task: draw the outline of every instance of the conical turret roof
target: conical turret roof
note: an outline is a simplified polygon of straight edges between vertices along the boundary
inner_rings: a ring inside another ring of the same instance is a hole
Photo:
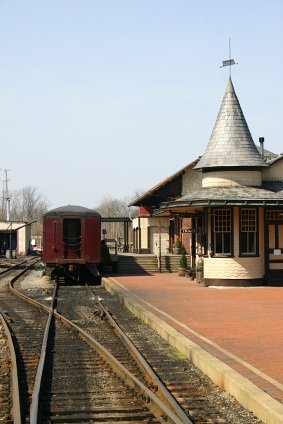
[[[241,167],[248,168],[255,168],[259,169],[268,166],[259,153],[254,143],[235,91],[231,78],[229,78],[226,90],[217,119],[205,152],[197,164],[194,169],[200,169],[225,168],[237,168]]]

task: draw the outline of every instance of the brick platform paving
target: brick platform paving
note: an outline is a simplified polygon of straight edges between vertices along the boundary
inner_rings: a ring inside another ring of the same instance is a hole
[[[270,396],[283,404],[283,287],[227,288],[220,288],[204,287],[184,277],[179,277],[176,273],[138,276],[120,276],[116,275],[110,278],[112,285],[122,288],[131,293],[137,302],[195,343],[245,377]]]

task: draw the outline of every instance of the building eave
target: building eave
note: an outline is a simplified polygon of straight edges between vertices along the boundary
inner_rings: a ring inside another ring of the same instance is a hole
[[[195,207],[221,207],[244,206],[260,206],[283,207],[283,182],[279,182],[276,186],[273,184],[273,189],[268,188],[268,186],[264,187],[239,186],[231,187],[218,187],[202,188],[175,201],[171,201],[165,202],[160,205],[160,210],[177,210]]]
[[[158,196],[157,195],[158,191],[171,182],[175,180],[185,173],[186,169],[190,167],[194,167],[199,160],[201,158],[199,157],[175,173],[166,178],[159,183],[148,190],[144,193],[133,200],[128,204],[129,207],[134,206],[142,206],[147,198]]]
[[[167,202],[161,205],[157,211],[173,209],[183,207],[193,207],[198,206],[209,207],[224,206],[222,207],[235,206],[283,206],[283,199],[278,200],[268,199],[264,200],[256,199],[223,199],[219,200],[215,199],[193,199],[189,201],[171,202]]]

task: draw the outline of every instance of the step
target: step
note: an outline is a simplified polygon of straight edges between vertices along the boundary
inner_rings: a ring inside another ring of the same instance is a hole
[[[154,255],[128,255],[119,254],[118,257],[118,273],[131,274],[156,273],[160,271],[158,265],[158,258]],[[167,255],[161,257],[161,272],[177,272],[179,267],[181,255]],[[190,258],[191,257],[187,256],[189,264]]]

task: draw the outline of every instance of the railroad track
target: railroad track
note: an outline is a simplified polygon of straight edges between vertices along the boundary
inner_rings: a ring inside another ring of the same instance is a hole
[[[55,311],[49,338],[49,349],[46,357],[44,382],[39,399],[39,422],[59,422],[63,423],[76,422],[147,422],[174,423],[179,424],[191,422],[181,410],[182,418],[177,415],[181,412],[170,405],[163,403],[144,383],[141,379],[133,375],[123,363],[118,355],[114,356],[92,336],[81,329],[63,315],[60,310],[62,291],[60,287],[57,297],[56,305],[59,311]],[[69,327],[62,326],[62,322]]]
[[[159,378],[174,397],[193,424],[206,423],[260,424],[260,421],[254,415],[245,410],[234,400],[228,396],[214,385],[174,349],[122,306],[117,297],[110,294],[99,286],[90,289],[82,286],[61,286],[58,307],[62,314],[66,315],[71,320],[98,339],[102,345],[118,356],[125,366],[140,378],[140,372],[136,364],[131,362],[126,353],[126,349],[118,349],[122,346],[119,338],[112,339],[112,323],[109,324],[100,308],[99,299],[106,305],[112,315],[146,360],[156,371]],[[144,383],[150,387],[152,381]]]
[[[29,412],[30,396],[37,369],[42,337],[46,321],[46,314],[39,309],[13,295],[9,288],[9,284],[13,279],[20,278],[22,274],[28,272],[29,267],[33,265],[35,261],[28,261],[24,260],[19,262],[16,266],[4,268],[0,274],[0,316],[1,322],[3,347],[0,352],[5,354],[4,364],[6,368],[5,381],[5,385],[0,387],[0,401],[4,422],[10,423],[11,422],[20,423]],[[12,397],[7,395],[12,392]]]
[[[189,419],[182,420],[149,389],[126,369],[123,365],[95,340],[57,312],[44,305],[39,305],[39,309],[35,311],[42,315],[42,309],[49,313],[48,324],[46,328],[39,316],[32,317],[29,310],[20,303],[16,303],[25,317],[24,322],[17,321],[17,329],[13,330],[13,343],[18,346],[16,350],[19,372],[19,381],[23,380],[24,384],[19,385],[21,396],[25,399],[22,403],[21,418],[22,422],[39,423],[59,422],[63,423],[80,422],[123,422],[190,423]],[[14,323],[12,311],[5,311],[5,318],[10,321],[9,326]],[[31,368],[30,357],[31,351],[36,357]],[[54,292],[54,297],[51,302],[55,307],[58,301]],[[40,322],[40,326],[34,326],[34,322]],[[30,415],[27,407],[31,402]],[[31,350],[31,345],[36,346],[36,350]],[[39,353],[42,340],[41,355],[39,359]],[[44,314],[45,323],[48,315]],[[26,325],[31,320],[31,326]]]
[[[58,310],[65,316],[82,327],[86,331],[93,336],[139,379],[166,402],[168,394],[167,389],[183,412],[182,418],[185,423],[184,414],[188,422],[195,423],[228,423],[226,416],[206,400],[203,392],[193,385],[189,378],[185,378],[183,368],[176,368],[176,362],[172,363],[162,351],[163,345],[160,340],[154,342],[145,340],[141,336],[137,320],[133,323],[133,317],[119,314],[119,306],[109,298],[103,299],[106,293],[99,288],[60,286]],[[112,315],[117,315],[117,319],[130,337],[139,353],[142,352],[142,357],[146,359],[146,363],[138,366],[136,361],[129,352],[130,349],[121,342],[121,338],[124,338],[124,332],[119,325],[120,335],[113,332],[114,323]],[[151,375],[145,372],[146,364],[149,364],[158,372]],[[103,303],[107,304],[106,308]]]
[[[44,387],[40,396],[39,422],[43,423],[100,422],[137,421],[151,421],[155,418],[142,399],[138,399],[135,391],[125,385],[124,381],[115,374],[113,370],[89,344],[83,342],[77,333],[54,320],[51,331],[52,349],[48,352],[46,360],[46,370],[44,382]]]
[[[106,359],[111,366],[119,375],[123,374],[134,388],[139,382],[142,395],[152,412],[162,422],[186,423],[190,424],[191,420],[184,412],[180,406],[167,390],[153,370],[123,332],[116,324],[108,312],[94,295],[89,287],[81,287],[79,292],[75,289],[74,297],[70,297],[70,287],[61,287],[59,291],[57,308],[59,312],[68,317],[72,322],[76,322],[72,314],[77,308],[87,303],[90,308],[93,318],[91,327],[91,331],[86,331],[101,345],[110,353]],[[117,359],[121,365],[117,370]],[[160,401],[163,405],[161,408],[157,405]],[[83,328],[82,324],[80,319],[80,328]],[[129,417],[124,417],[124,419],[129,419]],[[72,305],[76,305],[75,309]]]
[[[43,386],[44,390],[38,390],[38,413],[40,418],[27,418],[26,422],[59,422],[63,423],[76,422],[136,422],[217,423],[258,424],[258,420],[240,407],[240,412],[231,418],[230,404],[225,404],[225,399],[213,396],[210,384],[204,384],[200,373],[194,376],[187,362],[176,357],[177,353],[168,353],[168,345],[124,309],[117,299],[104,291],[103,287],[60,286],[55,305],[56,309],[50,321],[50,333],[44,368],[46,372]],[[144,373],[144,365],[137,365],[136,359],[132,358],[121,339],[121,335],[113,335],[113,324],[107,314],[108,308],[146,359],[157,372],[158,376],[152,376],[150,372]],[[48,309],[50,289],[30,288],[21,283],[22,290],[37,299]],[[163,411],[158,396],[164,401],[164,385],[174,396],[178,408],[172,413],[167,399]],[[103,297],[107,307],[105,311],[98,300]],[[62,325],[63,320],[68,327]]]

